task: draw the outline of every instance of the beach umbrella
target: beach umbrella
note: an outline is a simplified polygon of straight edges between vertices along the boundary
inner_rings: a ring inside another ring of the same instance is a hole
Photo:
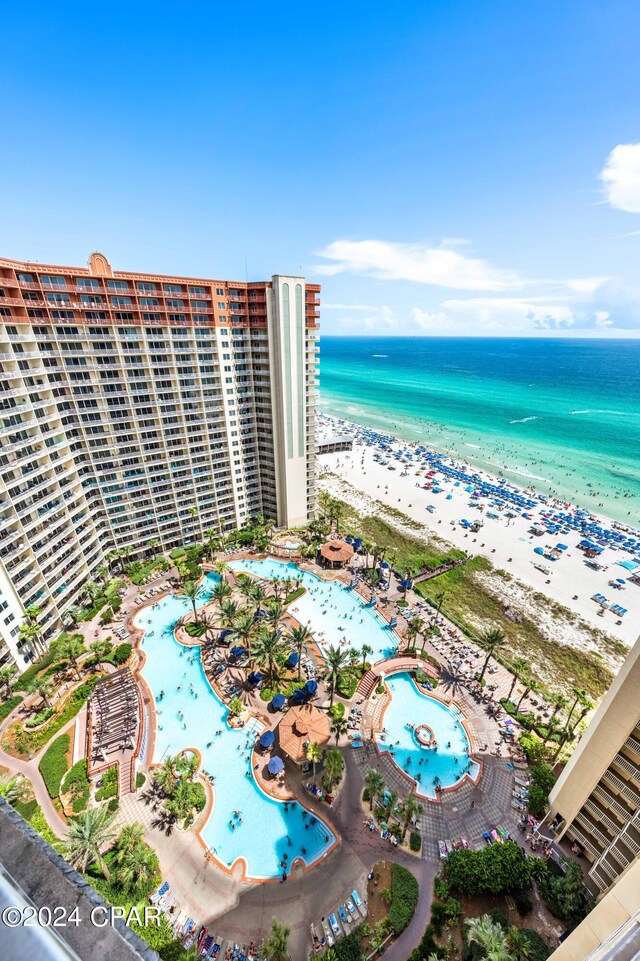
[[[317,691],[318,685],[317,681],[311,679],[306,682],[305,687],[306,692],[310,695],[314,695]]]
[[[270,760],[267,766],[269,773],[274,777],[284,769],[284,762],[281,757],[277,756],[273,756]]]
[[[308,696],[306,691],[302,688],[299,688],[293,691],[292,700],[294,704],[298,705],[302,704],[306,702]]]
[[[287,665],[293,667],[297,665],[298,661],[298,655],[296,651],[292,651],[289,656],[287,661]]]
[[[262,680],[263,676],[260,672],[251,672],[247,678],[248,683],[255,686],[259,684]]]
[[[268,748],[272,746],[274,742],[275,738],[274,732],[272,730],[268,729],[260,736],[259,743],[262,748]]]
[[[240,646],[234,646],[231,650],[231,655],[235,658],[239,658],[243,656],[246,652],[244,647]]]
[[[219,641],[221,642],[225,640],[227,638],[232,635],[232,631],[227,629],[222,631],[221,632],[219,636]]]
[[[281,710],[284,706],[286,700],[283,694],[278,693],[273,696],[271,703],[272,707],[276,710]]]

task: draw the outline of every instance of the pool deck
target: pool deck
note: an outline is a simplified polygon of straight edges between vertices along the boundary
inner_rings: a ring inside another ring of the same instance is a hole
[[[363,826],[365,813],[361,802],[362,778],[370,766],[382,771],[387,787],[404,797],[413,783],[386,752],[379,752],[370,732],[381,727],[381,717],[388,698],[374,695],[364,700],[359,690],[352,701],[363,707],[363,750],[348,750],[348,739],[341,739],[346,763],[345,779],[333,807],[316,802],[303,788],[301,777],[288,776],[283,787],[259,778],[262,787],[279,798],[294,797],[327,822],[339,840],[319,861],[307,869],[296,863],[286,884],[257,882],[244,878],[243,861],[237,861],[231,871],[208,858],[197,831],[207,818],[209,805],[196,821],[196,829],[188,832],[172,829],[144,791],[121,799],[120,822],[140,821],[160,860],[163,877],[168,879],[177,896],[177,905],[221,937],[244,943],[267,934],[273,915],[291,927],[290,950],[294,958],[307,958],[310,952],[309,923],[336,910],[354,887],[364,891],[367,873],[378,860],[390,856],[389,844]],[[419,796],[424,809],[417,825],[424,839],[421,859],[396,846],[391,857],[406,864],[420,881],[421,895],[416,915],[407,929],[384,956],[391,961],[402,961],[418,941],[428,920],[431,883],[439,868],[438,839],[466,837],[471,847],[482,846],[482,833],[500,824],[517,836],[517,813],[510,804],[515,773],[507,767],[508,757],[496,757],[497,722],[451,677],[443,673],[436,695],[447,704],[454,700],[467,721],[467,730],[473,746],[473,756],[483,769],[476,784],[469,779],[442,793],[439,804]],[[423,658],[400,655],[376,663],[375,674],[420,669],[436,677],[438,671]],[[271,728],[276,725],[281,715],[270,715],[258,695],[245,690],[242,695],[247,711]],[[143,699],[146,712],[147,745],[142,769],[147,769],[154,750],[155,706],[148,694]],[[344,571],[326,571],[304,561],[299,567],[326,580],[351,581]],[[444,657],[427,641],[425,653],[442,665]],[[379,607],[378,611],[386,622],[401,612]],[[133,617],[127,618],[132,637],[140,641],[143,631],[133,626]],[[360,582],[355,590],[367,601],[371,595],[370,588]],[[261,560],[265,555],[235,553],[233,559]],[[396,635],[402,650],[405,623],[401,620]],[[236,575],[230,569],[225,576],[233,583]],[[314,656],[321,657],[320,650],[314,644]],[[137,643],[135,649],[138,659],[142,653]],[[209,804],[213,796],[207,787]],[[189,639],[197,647],[198,639]]]

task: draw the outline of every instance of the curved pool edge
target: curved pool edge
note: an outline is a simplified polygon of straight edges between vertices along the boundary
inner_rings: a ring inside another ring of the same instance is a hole
[[[387,755],[397,771],[412,785],[411,791],[416,797],[433,804],[442,804],[442,795],[456,791],[468,781],[475,786],[479,783],[483,773],[483,763],[481,758],[474,756],[474,746],[478,741],[469,729],[467,716],[452,698],[450,703],[432,693],[421,691],[412,674],[405,669],[399,669],[386,677],[384,683],[386,692],[387,702],[382,709],[379,720],[380,727],[372,732],[372,741],[379,757]],[[446,787],[441,787],[435,797],[421,793],[417,790],[418,782],[396,762],[388,747],[380,748],[375,735],[380,735],[384,727],[384,716],[393,699],[387,685],[387,678],[406,672],[418,695],[436,701],[448,709],[453,706],[460,715],[457,719],[463,728],[469,743],[470,750],[468,756],[478,767],[476,776],[472,777],[470,773],[466,772],[453,784]]]
[[[192,751],[199,759],[198,775],[205,789],[207,804],[203,810],[201,824],[193,830],[193,834],[205,853],[205,858],[230,877],[236,873],[239,864],[242,868],[239,881],[258,883],[280,883],[280,876],[266,876],[249,874],[246,856],[236,857],[231,865],[223,863],[211,850],[201,833],[206,827],[212,815],[215,803],[215,786],[199,775],[203,758],[200,749],[193,746],[184,746],[181,751]],[[149,759],[147,770],[151,773],[152,769],[160,766],[160,762],[152,761],[155,751],[157,718],[154,695],[143,673],[147,658],[147,653],[142,646],[146,631],[136,622],[147,607],[153,606],[159,598],[152,598],[145,602],[130,619],[130,624],[136,633],[133,645],[138,660],[132,671],[135,680],[148,694],[149,717],[151,722],[150,728],[147,732],[146,752]],[[290,798],[319,820],[333,839],[328,848],[308,865],[301,855],[292,860],[289,872],[290,877],[294,866],[305,874],[326,859],[340,843],[340,838],[321,816],[305,806],[294,794]],[[175,642],[183,647],[197,649],[200,668],[213,696],[226,707],[225,702],[216,691],[202,664],[201,652],[202,646],[196,638],[190,646],[178,639],[173,629],[166,632]],[[252,773],[252,782],[257,791],[271,801],[284,805],[285,801],[268,792]],[[260,718],[251,712],[249,718],[264,728]],[[174,594],[168,588],[163,594]],[[255,750],[255,745],[252,749],[252,757]],[[145,704],[143,696],[143,709]]]

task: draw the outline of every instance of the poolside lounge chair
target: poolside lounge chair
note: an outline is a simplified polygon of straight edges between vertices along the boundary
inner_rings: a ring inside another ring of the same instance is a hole
[[[351,916],[356,915],[356,908],[353,901],[351,897],[348,897],[345,903],[348,910]]]
[[[447,858],[448,854],[447,848],[444,840],[439,840],[438,843],[439,857],[443,860]]]
[[[336,937],[340,937],[343,933],[338,922],[334,912],[327,917],[331,926],[333,932]]]
[[[366,907],[361,900],[358,893],[356,889],[353,889],[351,896],[354,903],[360,912],[363,917],[366,917],[367,911]]]
[[[331,948],[335,942],[330,927],[327,921],[323,919],[322,924],[322,928],[324,932],[327,943]]]
[[[351,920],[347,913],[347,912],[344,906],[339,906],[338,912],[340,919],[344,925],[349,924]]]

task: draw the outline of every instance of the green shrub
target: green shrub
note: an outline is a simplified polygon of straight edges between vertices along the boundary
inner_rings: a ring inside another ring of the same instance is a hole
[[[47,742],[78,713],[98,680],[98,675],[92,675],[85,683],[80,685],[69,698],[61,712],[54,717],[41,728],[30,735],[25,733],[24,748],[18,747],[21,753],[34,753]]]
[[[528,928],[522,928],[522,934],[526,936],[528,951],[527,957],[528,961],[546,961],[552,953],[552,949],[549,947],[541,936],[536,930]]]
[[[170,553],[170,557],[174,560],[184,557],[186,554],[186,549],[183,547],[178,547],[173,549]]]
[[[351,932],[344,938],[336,942],[333,949],[337,961],[361,961],[362,956],[361,947],[361,936],[358,928]]]
[[[109,812],[114,813],[118,810],[119,806],[119,802],[118,798],[114,798],[109,801],[107,805]]]
[[[146,782],[146,775],[142,772],[138,772],[136,775],[135,786],[137,791],[142,788]]]
[[[74,765],[63,779],[61,787],[61,792],[70,794],[74,813],[78,813],[85,810],[89,800],[90,788],[87,772],[87,760],[83,757]]]
[[[419,852],[421,848],[422,844],[422,839],[420,834],[418,831],[412,830],[410,834],[410,849],[415,852]]]
[[[0,721],[4,720],[24,699],[19,695],[13,695],[0,703]]]
[[[567,862],[565,871],[558,873],[550,861],[534,860],[533,870],[539,892],[552,914],[561,920],[573,924],[579,923],[586,914],[586,893],[581,868],[574,862]]]
[[[299,587],[287,595],[284,601],[285,606],[291,603],[307,592],[304,586],[300,586]]]
[[[487,846],[477,851],[467,850],[458,850],[451,852],[445,863],[444,869],[447,880],[456,892],[472,896],[487,894],[497,895],[502,893],[528,889],[531,877],[531,863],[519,845],[512,841]]]
[[[418,881],[409,870],[396,862],[392,866],[391,883],[391,903],[388,915],[389,926],[395,935],[399,935],[407,926],[412,918],[418,902],[419,890]]]
[[[85,608],[79,619],[80,621],[85,622],[92,620],[102,609],[107,604],[107,598],[104,596],[99,596],[90,607]]]
[[[371,796],[369,788],[365,787],[362,793],[362,802],[366,802],[370,801]]]
[[[118,795],[118,770],[116,766],[112,766],[101,776],[101,785],[95,796],[97,801],[107,800]]]
[[[55,652],[50,650],[40,659],[35,662],[17,678],[13,686],[16,690],[28,691],[31,685],[39,674],[51,665],[56,658]]]
[[[70,738],[68,734],[63,734],[54,741],[44,754],[39,763],[39,770],[50,797],[54,798],[59,795],[61,782],[67,771],[67,756],[70,746]]]
[[[25,728],[34,728],[44,723],[56,713],[55,708],[51,706],[45,708],[29,719],[25,723]]]
[[[132,650],[132,644],[124,642],[116,647],[111,656],[115,665],[120,665],[126,662],[130,657]]]
[[[28,822],[38,808],[38,804],[35,798],[28,801],[18,801],[13,804],[13,806],[18,813],[22,816],[24,820]]]
[[[194,792],[194,800],[196,811],[199,813],[206,807],[206,793],[203,785],[198,781],[196,781],[193,786]]]

